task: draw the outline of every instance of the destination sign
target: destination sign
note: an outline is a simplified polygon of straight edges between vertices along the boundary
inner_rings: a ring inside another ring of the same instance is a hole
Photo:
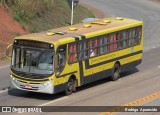
[[[19,41],[15,42],[15,45],[18,45],[32,47],[40,48],[51,49],[52,48],[53,50],[53,45],[47,43],[34,41],[22,40],[17,40]]]

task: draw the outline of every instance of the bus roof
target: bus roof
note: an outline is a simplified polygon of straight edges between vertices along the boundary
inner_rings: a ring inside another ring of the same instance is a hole
[[[119,28],[119,29],[123,29],[122,30],[128,27],[128,28],[134,26],[142,25],[142,21],[131,19],[126,18],[122,18],[118,17],[119,18],[105,18],[98,20],[93,21],[85,23],[76,24],[71,26],[61,27],[62,28],[53,29],[46,31],[38,33],[29,34],[17,37],[14,39],[28,40],[39,41],[44,42],[53,43],[57,42],[61,40],[69,40],[73,41],[75,36],[85,35],[85,36],[90,34],[90,35],[94,33],[106,31],[105,32],[108,30],[112,31]]]

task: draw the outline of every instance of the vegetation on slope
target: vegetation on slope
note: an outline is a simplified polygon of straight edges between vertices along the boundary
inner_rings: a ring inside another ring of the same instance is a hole
[[[8,5],[16,20],[21,23],[21,25],[25,28],[30,28],[28,29],[32,32],[37,32],[53,28],[55,28],[68,25],[70,24],[71,10],[71,9],[67,1],[68,0],[5,0],[7,5]],[[74,23],[78,23],[82,20],[87,17],[94,17],[94,16],[91,12],[86,9],[85,9],[78,5],[74,9]]]
[[[11,14],[12,16],[15,20],[21,24],[23,30],[26,30],[26,32],[22,32],[18,31],[18,30],[13,19],[8,19],[7,23],[6,18],[1,15],[0,20],[1,23],[4,28],[0,30],[0,59],[4,59],[5,54],[5,50],[8,44],[11,43],[14,37],[17,36],[28,33],[28,29],[31,32],[38,32],[59,27],[70,25],[71,11],[71,9],[67,1],[69,0],[0,0],[0,13],[2,13],[1,11],[5,12],[5,15],[8,11],[8,15],[7,18],[9,18]],[[74,24],[79,22],[84,19],[88,17],[94,17],[94,15],[88,10],[78,5],[74,8]],[[10,25],[6,27],[4,24],[6,24],[6,23]],[[14,24],[9,23],[13,21]],[[14,31],[12,30],[16,30],[17,31]],[[6,21],[5,23],[3,22]]]

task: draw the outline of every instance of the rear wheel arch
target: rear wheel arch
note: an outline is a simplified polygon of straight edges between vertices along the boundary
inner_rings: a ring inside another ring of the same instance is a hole
[[[75,75],[71,75],[69,78],[67,83],[66,86],[65,94],[68,95],[69,95],[76,91],[77,83],[78,83]]]
[[[121,72],[121,66],[122,68],[120,61],[116,61],[113,67],[117,64],[119,65],[120,69],[120,74]]]

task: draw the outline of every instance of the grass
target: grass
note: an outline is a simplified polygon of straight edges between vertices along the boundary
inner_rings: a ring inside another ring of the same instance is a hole
[[[70,25],[71,12],[71,8],[68,3],[67,0],[0,0],[0,5],[4,5],[10,11],[16,21],[17,20],[22,26],[22,27],[24,30],[29,28],[29,29],[31,33],[43,31],[47,30],[64,26]],[[93,13],[85,8],[78,5],[75,7],[74,8],[74,24],[79,23],[84,19],[90,17],[95,17]],[[2,55],[2,52],[5,50],[6,46],[7,45],[1,44],[0,45],[0,60],[6,60],[5,54]],[[19,36],[21,34],[17,33],[16,32],[15,36]]]
[[[0,59],[2,61],[7,60],[6,56],[1,56]]]
[[[87,17],[96,18],[94,14],[90,11],[88,11]]]
[[[71,13],[71,9],[67,1],[68,0],[7,0],[8,2],[6,3],[10,9],[14,17],[22,26],[24,28],[26,27],[30,29],[30,32],[35,32],[44,31],[50,29],[56,28],[69,25],[70,23]],[[81,20],[82,20],[88,17],[95,17],[91,11],[89,11],[78,5],[74,8],[74,24],[81,22]]]

